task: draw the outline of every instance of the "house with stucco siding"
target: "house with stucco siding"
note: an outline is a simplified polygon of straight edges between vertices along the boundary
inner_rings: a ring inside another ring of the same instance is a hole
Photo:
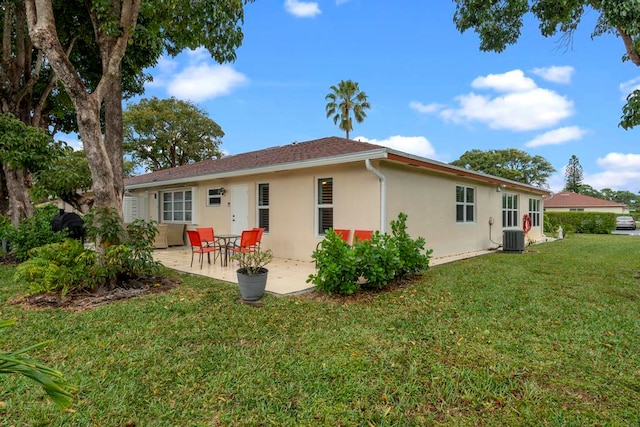
[[[265,227],[262,247],[271,248],[277,257],[309,261],[314,250],[329,228],[378,230],[391,233],[390,224],[402,211],[408,215],[408,232],[415,238],[421,235],[437,257],[461,254],[498,247],[502,242],[503,230],[521,229],[523,216],[529,215],[533,224],[528,238],[535,240],[543,238],[543,197],[549,194],[546,190],[493,176],[468,170],[381,146],[337,137],[327,137],[204,161],[128,178],[125,182],[125,212],[128,222],[135,218],[152,219],[162,223],[184,223],[186,228],[213,227],[216,234],[235,233],[254,227]]]
[[[577,212],[599,212],[608,213],[625,214],[629,212],[628,206],[622,203],[615,202],[567,191],[563,191],[552,195],[544,200],[544,210],[550,212],[568,212],[572,211]]]

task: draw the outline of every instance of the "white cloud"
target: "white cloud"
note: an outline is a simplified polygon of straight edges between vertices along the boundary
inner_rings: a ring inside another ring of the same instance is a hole
[[[611,152],[596,160],[597,165],[604,170],[600,172],[589,174],[585,172],[583,182],[598,190],[605,188],[610,188],[616,190],[627,190],[635,193],[638,192],[640,185],[640,154]]]
[[[284,5],[286,11],[294,16],[302,18],[313,17],[321,13],[318,3],[314,2],[308,2],[297,0],[285,0]]]
[[[561,84],[569,84],[571,80],[573,74],[576,70],[571,66],[552,66],[548,67],[540,68],[535,68],[531,71],[537,75],[548,81]]]
[[[556,129],[537,136],[533,139],[525,144],[526,147],[536,147],[548,145],[560,145],[572,141],[581,139],[587,132],[587,131],[577,126],[570,126]]]
[[[433,113],[437,112],[443,109],[446,105],[435,103],[428,104],[426,105],[417,101],[410,101],[409,107],[420,113],[426,114]]]
[[[557,123],[573,114],[573,103],[564,97],[548,89],[537,88],[529,91],[511,93],[493,98],[472,93],[458,97],[459,107],[455,109],[444,109],[441,113],[441,117],[455,123],[462,123],[476,121],[487,124],[491,129],[503,129],[515,131],[528,131],[540,129],[556,125]]]
[[[437,104],[423,104],[416,101],[410,102],[410,107],[421,113],[438,113],[442,119],[458,124],[467,124],[478,122],[485,124],[492,129],[499,129],[515,131],[532,131],[551,127],[574,114],[573,102],[569,99],[552,90],[538,87],[532,79],[525,76],[521,70],[514,70],[501,74],[491,74],[473,79],[472,88],[492,90],[499,93],[486,95],[473,92],[456,97],[457,106],[447,107]]]
[[[471,85],[473,88],[480,89],[492,89],[496,91],[509,93],[516,92],[524,92],[533,90],[537,87],[535,83],[531,78],[525,77],[522,70],[517,69],[501,74],[492,74],[474,79]]]
[[[243,74],[226,65],[215,65],[204,63],[189,66],[174,76],[168,85],[167,90],[168,94],[180,99],[186,99],[197,102],[229,94],[232,90],[248,81],[248,78]]]
[[[632,92],[637,89],[640,90],[640,76],[635,78],[627,81],[620,84],[619,86],[621,93],[623,99],[626,100],[627,96]]]
[[[407,153],[427,158],[433,159],[437,158],[434,148],[427,138],[422,136],[405,136],[395,135],[383,140],[371,139],[361,136],[353,139],[361,141],[383,146]]]

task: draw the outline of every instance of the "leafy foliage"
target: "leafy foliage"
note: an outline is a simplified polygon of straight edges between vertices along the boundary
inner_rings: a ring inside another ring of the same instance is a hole
[[[347,140],[353,127],[352,115],[357,123],[362,123],[366,117],[366,110],[371,108],[366,93],[360,91],[358,83],[351,80],[341,80],[337,86],[333,85],[330,87],[331,91],[325,98],[328,102],[326,106],[326,118],[332,118],[335,124],[339,124],[339,128],[346,132]]]
[[[332,229],[328,230],[324,240],[319,245],[312,255],[316,263],[317,272],[309,276],[306,282],[312,282],[318,290],[328,293],[334,293],[350,295],[362,288],[381,288],[391,281],[410,273],[415,273],[426,270],[429,265],[429,260],[432,250],[424,251],[425,238],[411,239],[406,230],[407,214],[400,213],[397,220],[391,222],[392,230],[392,235],[382,234],[378,231],[373,234],[370,240],[357,241],[352,248]]]
[[[615,220],[618,214],[612,213],[590,212],[545,212],[545,232],[555,232],[561,225],[564,232],[571,232],[589,234],[608,234],[615,229]]]
[[[246,252],[238,252],[230,257],[233,260],[238,262],[240,271],[241,269],[244,274],[253,275],[259,274],[264,271],[265,266],[273,260],[273,252],[269,249],[265,250],[262,250]]]
[[[133,161],[139,166],[152,171],[170,168],[202,160],[221,157],[219,146],[224,133],[219,125],[208,117],[206,112],[192,103],[173,98],[161,100],[155,97],[151,99],[142,99],[138,104],[129,106],[123,117],[125,126],[125,153],[131,154]]]
[[[621,39],[626,50],[623,61],[629,61],[640,67],[640,1],[602,1],[574,0],[570,2],[562,1],[530,1],[526,0],[500,1],[455,0],[457,5],[454,20],[459,31],[464,32],[472,28],[480,37],[480,50],[500,52],[504,51],[509,44],[514,44],[518,41],[525,19],[529,12],[538,19],[541,34],[546,37],[561,33],[568,44],[584,16],[595,11],[598,15],[597,23],[592,33],[592,38],[607,33],[613,33]],[[636,90],[627,98],[627,104],[623,108],[623,113],[619,126],[629,129],[640,124],[640,91]]]
[[[422,271],[428,268],[430,257],[433,251],[432,249],[426,250],[424,249],[426,241],[422,236],[416,239],[412,239],[408,233],[406,222],[408,217],[406,213],[401,212],[398,216],[397,220],[392,220],[390,224],[395,243],[401,263],[399,270],[400,275]]]
[[[17,229],[7,224],[0,226],[4,231],[2,231],[2,237],[8,239],[10,251],[14,253],[17,259],[23,261],[29,258],[29,251],[34,248],[51,243],[60,242],[67,238],[67,231],[53,232],[51,225],[53,219],[58,213],[58,207],[51,205],[36,208],[34,215],[23,219]]]
[[[484,151],[477,149],[473,149],[464,153],[458,160],[451,162],[452,165],[475,171],[484,173],[534,186],[543,187],[547,186],[547,181],[551,174],[555,172],[555,168],[545,159],[540,155],[532,156],[521,150],[515,149],[492,150]]]
[[[84,151],[74,151],[70,146],[63,150],[63,155],[53,161],[43,170],[35,176],[35,182],[32,193],[36,199],[44,199],[48,197],[59,198],[81,212],[86,212],[85,205],[91,207],[92,203],[83,193],[90,189],[92,185],[92,181],[91,174],[86,156]]]
[[[123,222],[117,211],[110,207],[97,207],[90,210],[84,218],[87,239],[95,241],[96,243],[105,247],[112,245],[117,245],[122,243],[126,236]]]
[[[73,392],[78,389],[66,381],[63,376],[62,373],[47,366],[38,361],[25,357],[24,354],[48,345],[53,341],[45,341],[16,351],[5,353],[0,353],[0,374],[20,374],[39,383],[52,400],[61,408],[66,408],[72,404],[73,396]],[[15,319],[0,321],[0,329],[6,328],[15,324]]]
[[[117,235],[122,237],[122,244],[113,240],[116,227],[113,222],[107,221],[99,225],[92,225],[93,234],[107,237],[109,243],[102,253],[86,248],[78,241],[69,239],[63,242],[46,245],[33,249],[30,253],[31,258],[18,266],[13,280],[29,284],[31,293],[60,292],[63,297],[69,292],[85,290],[90,291],[100,287],[111,289],[124,283],[131,279],[150,276],[157,273],[160,265],[152,257],[154,239],[157,232],[156,223],[137,220],[127,226],[126,232]],[[109,217],[113,219],[113,209]]]

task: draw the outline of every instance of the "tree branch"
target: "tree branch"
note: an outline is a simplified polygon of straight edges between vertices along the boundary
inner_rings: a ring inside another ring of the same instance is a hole
[[[616,28],[624,43],[626,51],[629,56],[629,58],[635,65],[640,66],[640,53],[635,49],[633,39],[621,26],[617,26]]]

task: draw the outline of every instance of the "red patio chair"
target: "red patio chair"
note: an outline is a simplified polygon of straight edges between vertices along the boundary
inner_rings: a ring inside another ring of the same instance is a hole
[[[339,236],[342,240],[348,244],[349,243],[350,229],[334,229],[335,234]]]
[[[370,240],[373,233],[373,231],[371,230],[354,230],[353,242],[354,246],[356,242]]]
[[[259,231],[258,229],[253,229],[251,230],[244,230],[241,235],[240,242],[229,246],[227,249],[231,254],[240,253],[247,253],[256,251],[257,238]]]
[[[214,263],[215,261],[216,251],[219,252],[221,248],[217,247],[209,247],[204,244],[198,232],[193,230],[186,230],[192,250],[191,265],[192,267],[194,254],[198,252],[201,266],[202,269],[203,265],[203,256],[205,252],[208,257],[208,263],[211,264],[210,253],[214,252]]]
[[[199,227],[201,228],[196,228],[196,230],[199,234],[202,241],[204,245],[208,247],[211,246],[216,246],[218,243],[215,238],[214,231],[215,230],[211,227]]]
[[[258,232],[256,236],[256,250],[258,250],[259,252],[261,245],[261,241],[265,228],[255,227],[254,226],[253,230],[257,230]]]

